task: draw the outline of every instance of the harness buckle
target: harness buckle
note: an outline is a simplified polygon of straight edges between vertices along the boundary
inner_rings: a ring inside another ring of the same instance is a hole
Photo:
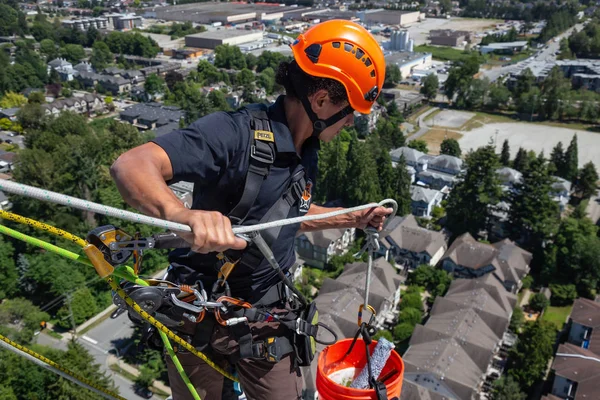
[[[275,160],[275,156],[268,145],[266,145],[269,150],[263,149],[259,148],[262,146],[257,146],[254,143],[251,147],[251,157],[256,160],[262,163],[267,164],[273,164]],[[259,143],[261,142],[256,142]]]
[[[268,337],[264,343],[263,341],[264,349],[264,356],[267,361],[274,363],[281,361],[282,355],[282,350],[279,341],[277,337]]]

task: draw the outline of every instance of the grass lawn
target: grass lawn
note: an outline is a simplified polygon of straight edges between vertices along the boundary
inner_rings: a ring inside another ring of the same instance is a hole
[[[422,52],[431,53],[433,59],[444,61],[462,61],[468,59],[474,53],[467,52],[457,49],[449,47],[442,47],[427,45],[414,46],[414,52]],[[480,55],[479,55],[480,56],[482,63],[486,58]]]
[[[548,306],[543,315],[541,320],[553,323],[557,328],[558,330],[562,329],[563,325],[566,321],[567,317],[571,312],[573,305],[569,305],[571,306],[559,307]]]
[[[445,138],[454,139],[459,140],[463,135],[455,131],[449,129],[441,128],[432,128],[419,139],[424,140],[427,144],[428,149],[430,154],[436,155],[440,153],[440,146],[442,142]]]
[[[406,120],[406,122],[413,124],[415,124],[419,116],[424,113],[431,109],[432,107],[428,105],[426,105],[409,116]]]
[[[490,54],[486,64],[496,66],[498,65],[514,64],[519,62],[531,56],[533,52],[531,51],[525,51],[520,53],[512,55],[506,55]],[[507,57],[512,60],[502,60],[503,57]]]

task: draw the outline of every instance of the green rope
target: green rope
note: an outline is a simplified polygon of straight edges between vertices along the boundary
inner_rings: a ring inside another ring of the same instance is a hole
[[[3,225],[0,225],[0,233],[4,234],[27,243],[41,248],[76,262],[89,266],[93,266],[89,259],[84,255],[78,254],[14,230]],[[163,342],[178,372],[188,388],[195,400],[201,400],[197,392],[187,376],[170,343],[166,334],[160,331],[158,331]],[[142,286],[150,286],[147,282],[137,277],[131,268],[126,266],[117,267],[113,272],[114,276],[130,281]]]

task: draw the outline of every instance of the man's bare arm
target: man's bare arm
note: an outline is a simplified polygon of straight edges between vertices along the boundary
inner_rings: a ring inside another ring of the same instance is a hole
[[[389,215],[393,210],[389,208],[381,207],[368,209],[340,215],[335,217],[311,221],[302,222],[300,231],[306,232],[329,229],[340,228],[355,228],[364,229],[368,224],[381,230],[386,215]],[[312,203],[307,215],[315,215],[344,209],[342,208],[331,208],[319,206]]]

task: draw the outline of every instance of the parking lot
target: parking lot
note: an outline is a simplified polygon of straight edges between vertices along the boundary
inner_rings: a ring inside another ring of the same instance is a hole
[[[475,113],[451,110],[443,110],[435,115],[432,120],[434,126],[452,128],[459,128],[461,127],[472,118],[475,116]]]
[[[482,32],[493,26],[494,27],[497,23],[504,22],[499,20],[454,18],[448,19],[434,18],[413,24],[407,27],[411,38],[415,39],[415,45],[419,45],[426,44],[428,40],[428,35],[431,30],[444,29],[465,30],[475,32]]]
[[[551,154],[552,148],[561,140],[563,144],[563,149],[567,147],[575,132],[578,137],[579,167],[590,161],[594,163],[597,169],[600,168],[600,134],[586,131],[528,123],[492,123],[463,133],[463,137],[458,140],[464,154],[470,149],[474,149],[487,145],[496,138],[496,131],[498,131],[496,145],[498,154],[505,139],[509,141],[511,153],[511,158],[515,156],[520,146],[527,150],[532,150],[538,153],[543,150],[547,158]]]

